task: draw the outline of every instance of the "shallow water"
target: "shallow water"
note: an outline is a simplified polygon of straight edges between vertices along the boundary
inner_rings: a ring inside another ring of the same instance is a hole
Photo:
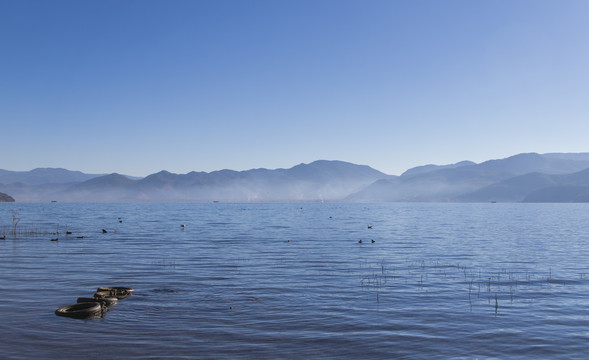
[[[206,358],[223,359],[376,358],[447,359],[451,358],[582,359],[589,353],[589,204],[305,204],[15,203],[0,205],[0,232],[11,232],[12,210],[18,211],[17,239],[10,233],[0,243],[0,359],[65,358],[108,359],[181,359]],[[92,295],[98,286],[133,286],[135,295],[121,301],[99,320],[79,320],[55,316],[55,309]]]

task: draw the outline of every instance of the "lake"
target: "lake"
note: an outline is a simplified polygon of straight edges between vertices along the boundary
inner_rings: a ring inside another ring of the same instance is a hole
[[[402,203],[380,204],[305,203],[272,204],[241,203],[0,203],[0,236],[6,233],[6,240],[0,240],[0,359],[331,359],[335,358],[364,359],[585,359],[589,353],[589,204],[444,204]],[[55,309],[92,295],[98,286],[127,286],[135,289],[134,295],[122,300],[100,319],[82,320],[55,316]],[[13,212],[20,220],[13,236]]]

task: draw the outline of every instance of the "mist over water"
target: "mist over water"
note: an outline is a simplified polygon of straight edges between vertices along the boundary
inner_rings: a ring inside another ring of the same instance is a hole
[[[6,232],[6,240],[0,240],[0,337],[0,359],[60,358],[108,359],[113,358],[149,359],[214,358],[218,359],[261,358],[391,358],[436,359],[460,358],[583,359],[589,351],[589,244],[588,205],[580,204],[347,204],[336,203],[240,204],[125,203],[0,203],[0,232]],[[92,295],[98,286],[133,286],[135,295],[121,301],[99,320],[78,320],[54,316],[55,309]],[[16,240],[12,234],[12,209],[20,216]],[[60,232],[59,241],[50,241],[56,231]]]

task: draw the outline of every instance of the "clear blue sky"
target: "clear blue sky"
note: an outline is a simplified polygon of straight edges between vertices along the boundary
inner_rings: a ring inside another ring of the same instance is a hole
[[[0,0],[0,169],[29,170],[38,167],[60,167],[92,173],[120,173],[142,176],[164,169],[177,173],[225,169],[284,168],[321,159],[340,160],[369,165],[388,174],[399,174],[411,167],[428,163],[447,164],[463,160],[482,161],[527,152],[588,152],[589,144],[589,1],[543,0],[492,1],[298,0],[125,1]]]

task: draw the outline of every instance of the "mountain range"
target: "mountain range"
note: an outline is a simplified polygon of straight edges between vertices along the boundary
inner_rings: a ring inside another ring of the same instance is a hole
[[[589,166],[589,153],[565,154],[546,154],[527,153],[515,155],[504,159],[486,161],[479,164],[466,161],[451,165],[418,167],[407,171],[397,178],[382,179],[347,197],[346,201],[360,201],[367,202],[391,201],[466,202],[581,202],[585,196],[583,186],[589,186],[589,172],[584,172]],[[563,188],[569,189],[566,197],[555,194],[564,192]]]
[[[359,165],[346,162],[321,160],[306,164],[300,164],[288,169],[255,169],[244,171],[223,170],[210,172],[192,172],[185,174],[178,174],[162,171],[143,178],[135,178],[118,174],[89,174],[61,169],[37,169],[26,172],[0,170],[0,191],[10,195],[18,201],[200,201],[246,202],[285,201],[408,202],[589,202],[589,153],[550,153],[546,154],[526,153],[505,158],[477,163],[467,161],[446,165],[428,165],[416,167],[408,170],[400,176],[388,175],[365,165]]]

